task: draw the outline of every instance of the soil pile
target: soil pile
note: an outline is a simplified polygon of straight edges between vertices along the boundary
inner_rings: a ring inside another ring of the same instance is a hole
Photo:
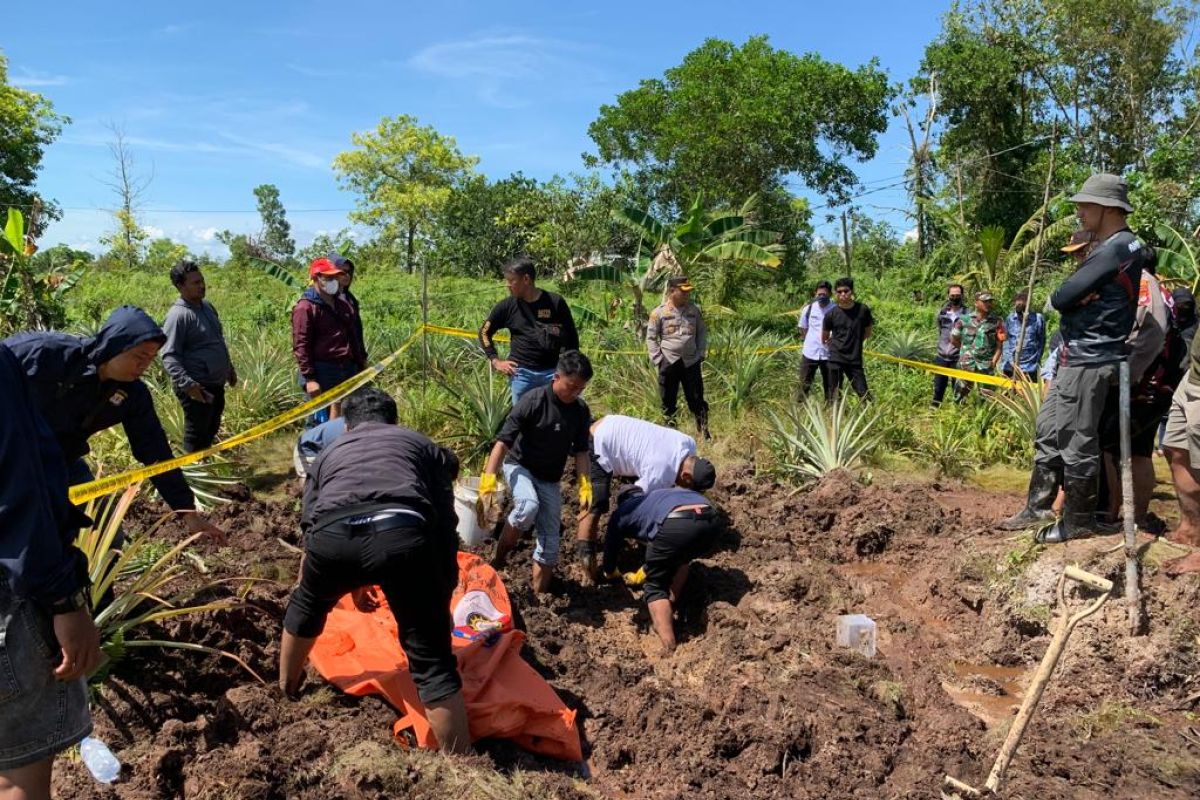
[[[729,516],[730,528],[713,555],[695,564],[679,609],[680,647],[664,659],[637,596],[622,586],[585,587],[561,580],[555,596],[540,603],[527,589],[530,544],[523,543],[504,575],[529,633],[525,656],[577,712],[589,760],[585,769],[543,761],[502,742],[482,743],[483,754],[465,762],[405,752],[388,741],[393,712],[377,700],[345,697],[315,681],[298,704],[286,702],[231,661],[163,651],[138,651],[122,662],[96,704],[96,727],[126,765],[123,781],[108,789],[91,782],[78,763],[59,768],[55,792],[62,797],[194,798],[479,797],[800,798],[935,797],[944,772],[981,785],[1033,666],[1045,651],[1055,577],[1071,561],[1116,580],[1123,574],[1110,537],[1045,550],[980,527],[1013,505],[1010,498],[950,491],[928,484],[864,486],[837,474],[800,493],[745,471],[726,470],[713,497]],[[1144,584],[1153,629],[1136,641],[1124,637],[1124,610],[1118,601],[1077,630],[1009,775],[1009,796],[1048,798],[1200,797],[1200,740],[1194,715],[1200,659],[1200,583],[1193,577],[1170,582],[1151,572]],[[211,578],[259,577],[243,607],[169,625],[168,636],[230,650],[271,681],[283,608],[299,558],[278,541],[296,543],[295,505],[245,501],[223,512],[234,546],[203,556]],[[833,646],[836,615],[865,612],[879,623],[878,655],[872,660]],[[639,555],[630,547],[623,567],[635,569]],[[207,596],[233,591],[217,584]]]

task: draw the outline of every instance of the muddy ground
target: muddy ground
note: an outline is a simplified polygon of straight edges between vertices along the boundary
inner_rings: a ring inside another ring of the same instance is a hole
[[[671,657],[661,657],[646,613],[624,587],[585,588],[560,580],[555,597],[539,604],[525,587],[530,550],[525,544],[504,574],[529,632],[525,656],[577,713],[589,763],[582,766],[548,762],[501,742],[481,742],[482,755],[463,761],[403,751],[389,740],[393,711],[376,698],[350,698],[311,680],[301,701],[293,704],[228,660],[155,650],[131,652],[100,692],[95,707],[96,728],[125,764],[121,781],[106,789],[91,781],[80,764],[60,760],[55,796],[69,798],[378,798],[382,797],[935,798],[945,772],[980,785],[1049,638],[1055,577],[1066,563],[1077,563],[1122,585],[1123,561],[1114,536],[1043,549],[987,526],[1017,507],[1017,497],[926,483],[859,484],[845,475],[832,475],[807,491],[795,491],[744,470],[726,471],[713,495],[732,523],[714,555],[695,564],[679,612],[680,647]],[[1196,798],[1200,789],[1200,578],[1168,579],[1154,568],[1166,551],[1154,544],[1145,583],[1149,634],[1129,639],[1124,605],[1117,599],[1077,630],[1008,776],[1008,798]],[[279,542],[297,543],[295,500],[263,503],[249,497],[219,512],[234,544],[219,550],[199,549],[210,577],[259,577],[243,607],[165,626],[172,638],[229,649],[271,682],[282,613],[299,556]],[[878,653],[873,660],[834,646],[835,617],[865,612],[879,623]]]

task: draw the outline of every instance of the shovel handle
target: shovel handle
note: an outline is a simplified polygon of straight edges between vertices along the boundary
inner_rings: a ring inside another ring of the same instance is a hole
[[[1064,572],[1065,577],[1105,593],[1110,593],[1113,588],[1113,583],[1109,580],[1093,574],[1073,565],[1066,566]]]

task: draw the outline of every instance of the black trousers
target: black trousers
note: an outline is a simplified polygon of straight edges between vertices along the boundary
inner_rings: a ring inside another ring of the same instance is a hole
[[[185,454],[204,449],[212,445],[219,430],[225,405],[225,385],[204,385],[203,388],[214,398],[210,404],[198,401],[177,389],[176,394],[182,406],[184,414],[184,426],[183,447]]]
[[[869,399],[869,392],[862,362],[856,364],[838,363],[830,361],[829,366],[830,380],[835,400],[840,391],[844,380],[848,379],[853,389],[860,398]]]
[[[932,405],[939,406],[943,402],[944,396],[951,379],[948,375],[936,374],[933,377],[933,392]],[[958,358],[949,358],[938,356],[934,362],[938,366],[957,368]]]
[[[645,556],[645,576],[643,599],[647,603],[662,599],[669,599],[670,587],[679,568],[708,553],[716,542],[725,524],[719,517],[666,518],[660,526],[657,535],[648,543]]]
[[[291,596],[284,620],[284,628],[293,635],[306,638],[320,636],[332,607],[347,593],[362,586],[380,585],[398,625],[400,640],[421,700],[425,703],[435,702],[456,693],[462,685],[451,643],[454,624],[449,603],[458,580],[457,541],[445,543],[419,519],[398,515],[397,526],[389,530],[359,529],[339,521],[308,533],[300,582]]]
[[[807,396],[811,389],[815,375],[819,372],[821,379],[823,392],[826,402],[831,402],[833,397],[833,387],[830,379],[829,364],[827,360],[811,360],[802,356],[800,365],[801,397]]]
[[[670,423],[674,423],[676,415],[679,388],[682,383],[686,403],[702,428],[707,426],[708,405],[704,397],[704,390],[701,366],[701,361],[687,367],[681,359],[671,364],[661,366],[659,370],[659,388],[664,418]]]

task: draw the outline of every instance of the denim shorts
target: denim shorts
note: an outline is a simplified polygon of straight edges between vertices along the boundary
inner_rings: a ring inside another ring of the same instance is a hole
[[[61,682],[52,675],[60,656],[50,616],[34,603],[11,593],[7,574],[0,569],[0,771],[12,770],[48,759],[87,736],[92,730],[85,679],[81,678],[71,682]]]
[[[511,462],[505,462],[502,468],[504,479],[510,490],[514,506],[507,520],[513,527],[521,531],[535,530],[535,546],[532,559],[541,565],[553,567],[558,563],[560,550],[562,501],[559,483],[539,480],[533,477],[525,467]]]

